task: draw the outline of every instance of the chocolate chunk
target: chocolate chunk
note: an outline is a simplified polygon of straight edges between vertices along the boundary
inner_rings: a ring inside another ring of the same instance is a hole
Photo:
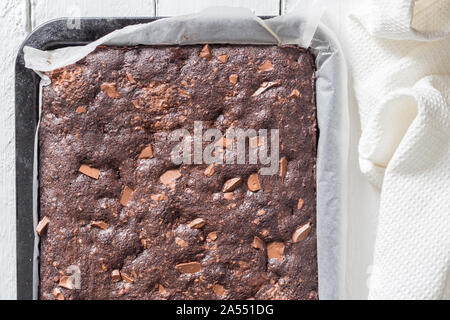
[[[54,296],[56,300],[65,300],[65,298],[63,294],[59,288],[54,288],[52,292],[52,293]]]
[[[200,56],[205,59],[210,60],[212,57],[211,49],[209,45],[207,44],[205,44],[200,53]]]
[[[213,232],[209,233],[207,237],[210,241],[214,241],[216,240],[218,236],[218,232]]]
[[[131,84],[135,84],[136,82],[134,78],[131,73],[127,72],[126,73],[127,77],[129,81]]]
[[[121,274],[119,270],[115,269],[117,270],[113,270],[111,274],[111,278],[113,282],[118,282],[122,280]]]
[[[229,81],[233,84],[237,84],[239,77],[238,75],[234,74],[233,74],[229,76]]]
[[[291,98],[300,97],[300,93],[297,89],[293,89],[289,96]]]
[[[120,272],[120,275],[123,281],[124,280],[126,282],[131,284],[134,283],[135,280],[131,277],[126,274],[127,273]]]
[[[206,223],[206,220],[202,218],[198,218],[196,219],[195,219],[189,223],[188,224],[189,227],[193,229],[199,229],[203,227]]]
[[[76,112],[76,113],[81,114],[86,112],[88,110],[84,107],[77,107]]]
[[[285,245],[281,242],[272,242],[267,245],[267,254],[269,259],[274,258],[272,259],[282,260],[284,259],[284,255]]]
[[[108,227],[107,223],[106,223],[102,221],[93,221],[91,224],[91,226],[102,229],[103,230],[107,230],[108,228]]]
[[[284,179],[285,179],[287,172],[288,161],[287,160],[285,157],[282,157],[280,160],[279,164],[280,168],[280,174],[281,180],[284,184]]]
[[[48,217],[45,216],[38,224],[36,228],[36,231],[40,237],[41,233],[42,234],[47,227],[50,221]]]
[[[263,72],[268,71],[274,70],[273,69],[273,65],[270,60],[266,60],[259,68],[259,71]]]
[[[234,178],[233,178],[226,181],[223,187],[223,190],[221,190],[225,193],[230,192],[237,188],[242,182],[242,178],[238,177]]]
[[[68,276],[61,276],[59,280],[59,286],[67,289],[71,290],[75,289],[75,285],[74,280],[72,277]]]
[[[153,158],[153,149],[151,145],[147,145],[144,149],[143,148],[138,158],[140,159]]]
[[[156,202],[168,200],[168,196],[166,194],[162,193],[163,194],[153,194],[151,195],[151,199]]]
[[[214,164],[211,164],[205,169],[204,173],[206,176],[211,177],[214,173],[214,166],[215,168]]]
[[[264,243],[259,237],[255,236],[253,242],[252,246],[257,249],[262,249],[260,250],[264,249]]]
[[[166,171],[162,176],[161,174],[160,181],[165,185],[167,185],[173,187],[175,186],[175,182],[178,178],[182,177],[181,176],[180,170],[176,169],[174,170],[170,170]]]
[[[298,210],[302,209],[302,208],[304,204],[304,200],[301,198],[298,199],[297,209],[300,209]]]
[[[307,223],[307,224],[300,226],[296,229],[292,236],[292,240],[294,243],[299,242],[307,238],[311,230],[311,226],[310,223]]]
[[[133,192],[133,190],[127,186],[125,186],[123,190],[121,195],[120,202],[123,206],[127,206],[128,202],[131,200]]]
[[[80,166],[79,171],[80,172],[92,178],[97,179],[98,179],[100,174],[100,170],[93,168],[87,165],[84,164]]]
[[[253,192],[255,192],[261,189],[261,185],[259,179],[259,177],[257,173],[254,173],[249,176],[247,183],[248,189]]]
[[[222,62],[223,63],[227,63],[228,59],[228,55],[224,54],[219,56],[218,55],[218,60]]]
[[[176,267],[177,270],[182,273],[195,273],[201,271],[201,266],[199,262],[189,262],[185,263],[177,264]]]
[[[105,92],[105,94],[111,98],[115,99],[119,99],[121,97],[118,91],[117,92],[116,83],[103,83],[101,86],[101,90]]]
[[[225,288],[221,285],[219,284],[215,284],[213,287],[213,291],[216,295],[221,296],[225,294]]]

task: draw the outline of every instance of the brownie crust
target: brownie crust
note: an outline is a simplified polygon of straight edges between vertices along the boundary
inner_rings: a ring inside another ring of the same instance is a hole
[[[316,122],[314,58],[309,51],[293,46],[216,45],[207,46],[179,46],[100,47],[77,63],[50,73],[51,85],[44,87],[42,115],[39,136],[40,219],[47,218],[45,230],[40,230],[40,299],[317,299],[316,202],[315,178],[317,130]],[[218,164],[212,167],[206,164],[176,165],[171,161],[171,151],[178,142],[168,141],[169,132],[182,127],[193,133],[194,121],[203,121],[204,130],[214,127],[225,133],[228,128],[280,129],[280,173],[265,176],[258,174],[261,165]],[[79,288],[67,280],[79,271]],[[267,83],[274,84],[256,94]]]

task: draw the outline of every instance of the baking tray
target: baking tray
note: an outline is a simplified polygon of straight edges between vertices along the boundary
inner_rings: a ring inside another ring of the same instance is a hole
[[[316,57],[316,64],[320,65],[320,75],[316,80],[316,89],[322,93],[316,96],[317,106],[321,105],[318,116],[321,135],[318,152],[326,159],[334,159],[329,161],[319,161],[318,166],[322,168],[317,177],[318,199],[320,192],[321,207],[317,214],[317,221],[328,228],[320,230],[318,226],[319,296],[323,299],[337,299],[341,294],[343,285],[343,271],[346,267],[342,265],[341,239],[344,232],[342,225],[345,219],[339,215],[345,215],[346,183],[346,170],[348,118],[344,108],[346,108],[346,88],[347,80],[345,63],[338,42],[330,30],[323,25],[319,25],[311,45],[321,52]],[[23,47],[28,46],[43,50],[48,50],[70,46],[87,44],[113,31],[132,24],[147,23],[160,19],[161,17],[143,18],[80,18],[80,28],[72,29],[71,18],[63,18],[51,21],[37,28],[24,42],[19,50],[16,62],[15,92],[16,96],[15,116],[16,134],[16,207],[17,221],[16,225],[17,237],[17,299],[35,299],[37,282],[34,264],[35,256],[35,241],[33,211],[35,203],[33,197],[33,163],[35,155],[35,134],[38,123],[39,105],[39,84],[41,79],[33,70],[25,68],[24,61]],[[332,116],[323,117],[325,113]],[[273,17],[259,17],[265,19]]]

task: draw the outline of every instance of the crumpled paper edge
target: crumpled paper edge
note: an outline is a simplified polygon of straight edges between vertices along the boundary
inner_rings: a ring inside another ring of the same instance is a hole
[[[195,14],[161,19],[153,22],[128,26],[110,33],[86,45],[60,48],[54,50],[44,51],[27,46],[24,47],[24,58],[26,67],[37,71],[48,72],[77,62],[93,51],[99,45],[122,46],[147,45],[187,45],[203,43],[212,43],[249,44],[249,38],[252,44],[294,44],[305,48],[309,47],[325,7],[317,0],[310,3],[299,5],[291,13],[270,19],[264,20],[254,15],[249,9],[224,7],[212,7]],[[233,23],[229,23],[232,19]]]

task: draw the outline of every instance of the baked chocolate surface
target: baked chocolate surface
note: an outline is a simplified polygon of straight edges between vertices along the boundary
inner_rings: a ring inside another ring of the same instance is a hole
[[[50,73],[51,85],[44,88],[39,141],[40,218],[48,217],[49,221],[41,233],[40,254],[40,299],[317,299],[316,206],[315,166],[316,162],[316,123],[314,59],[310,52],[294,46],[212,45],[206,48],[202,46],[142,46],[130,48],[100,47],[77,63]],[[175,165],[169,156],[177,142],[168,141],[169,132],[180,127],[193,133],[194,121],[203,121],[203,129],[216,128],[225,133],[227,128],[280,129],[280,167],[287,166],[284,179],[279,175],[257,175],[262,164],[217,164],[212,171],[207,164]],[[232,192],[223,193],[224,184],[233,177],[243,180]],[[255,94],[266,81],[266,91]],[[79,289],[71,280],[80,277]]]

